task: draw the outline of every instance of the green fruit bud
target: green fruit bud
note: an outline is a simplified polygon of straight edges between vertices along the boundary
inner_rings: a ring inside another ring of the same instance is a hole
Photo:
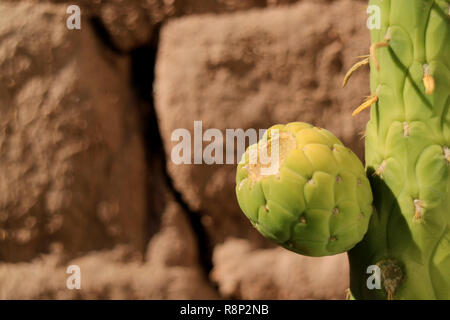
[[[270,128],[258,143],[249,147],[244,154],[237,168],[236,187],[237,198],[241,209],[260,233],[286,248],[295,252],[310,256],[324,256],[345,252],[361,241],[367,230],[372,211],[372,197],[371,188],[362,163],[354,153],[346,147],[329,131],[299,122],[283,125],[277,125]]]

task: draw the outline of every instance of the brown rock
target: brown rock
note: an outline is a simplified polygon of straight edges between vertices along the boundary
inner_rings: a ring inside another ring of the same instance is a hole
[[[230,235],[255,240],[260,238],[254,233],[238,207],[234,191],[236,158],[233,165],[202,165],[175,164],[170,160],[172,149],[179,141],[171,141],[172,132],[179,127],[190,131],[193,140],[193,122],[200,119],[203,123],[203,132],[210,128],[217,128],[224,136],[226,129],[248,128],[265,129],[274,124],[295,121],[309,122],[332,131],[359,155],[363,157],[363,142],[359,134],[363,130],[367,117],[366,113],[352,119],[351,112],[368,92],[368,70],[361,70],[355,73],[346,90],[340,87],[346,71],[357,61],[356,57],[368,53],[369,33],[365,26],[365,4],[347,0],[328,3],[304,2],[294,6],[218,16],[207,16],[185,17],[168,23],[162,31],[156,70],[156,109],[168,159],[168,168],[175,185],[191,208],[204,215],[204,224],[213,243],[219,243]]]
[[[219,299],[218,295],[209,282],[204,271],[199,262],[198,244],[185,213],[174,200],[170,193],[162,187],[160,199],[164,206],[161,218],[161,228],[152,238],[149,244],[145,258],[133,248],[126,246],[118,246],[111,250],[91,252],[77,259],[68,259],[58,247],[53,247],[53,252],[36,259],[29,263],[0,263],[0,299]],[[81,290],[69,290],[66,286],[66,282],[70,274],[66,273],[67,268],[73,265],[78,266],[81,274]]]
[[[160,200],[164,201],[165,205],[161,219],[161,224],[158,233],[153,236],[147,247],[146,260],[153,264],[157,264],[169,266],[199,266],[199,260],[198,243],[187,216],[187,214],[173,198],[169,191],[161,193]]]
[[[301,0],[184,0],[74,0],[2,0],[5,2],[10,2],[15,3],[20,2],[41,3],[45,2],[52,3],[64,4],[66,7],[70,5],[78,5],[81,9],[83,23],[90,23],[91,17],[99,18],[99,20],[107,32],[113,46],[118,50],[126,53],[141,46],[147,45],[150,41],[156,37],[159,25],[175,17],[190,15],[207,14],[217,14],[247,10],[254,8],[272,7],[300,2]],[[303,0],[302,1],[325,2],[331,2],[331,0]],[[352,0],[362,2],[367,0]]]
[[[301,256],[281,248],[271,249],[260,249],[256,250],[245,240],[229,239],[222,245],[217,246],[214,252],[214,268],[210,277],[218,284],[220,293],[226,298],[252,299],[345,299],[345,290],[349,287],[348,270],[348,261],[345,254],[327,257],[315,258]]]
[[[186,218],[185,213],[180,212],[179,206],[174,201],[168,205],[166,214],[163,218],[163,225],[161,231],[152,238],[147,250],[147,259],[153,263],[157,263],[170,266],[175,265],[188,265],[186,266],[198,265],[199,259],[197,247],[197,240]]]
[[[17,261],[30,259],[40,252],[47,252],[51,242],[58,241],[62,243],[66,253],[73,255],[88,250],[110,247],[118,243],[127,243],[139,250],[144,250],[146,213],[145,196],[145,162],[134,100],[128,87],[128,59],[120,59],[101,47],[89,25],[83,25],[82,30],[67,30],[66,25],[66,6],[43,4],[0,4],[0,15],[0,113],[0,260]]]
[[[89,24],[92,17],[98,17],[108,34],[115,48],[123,52],[129,52],[136,48],[147,44],[155,35],[158,25],[172,18],[186,15],[210,13],[218,13],[238,11],[258,7],[273,6],[295,2],[299,0],[183,0],[76,0],[2,0],[15,3],[20,2],[41,3],[45,2],[63,4],[66,6],[73,5],[78,5],[81,9],[82,18],[83,24]]]
[[[168,267],[160,264],[144,263],[129,255],[129,250],[124,247],[118,247],[109,251],[91,253],[81,258],[69,261],[62,265],[55,253],[35,260],[31,263],[0,263],[0,299],[154,299],[218,299],[217,295],[208,283],[200,268],[181,266]],[[72,265],[78,266],[81,274],[81,289],[68,289],[66,285],[67,278],[71,275],[66,273],[67,268]]]
[[[264,7],[266,4],[266,0],[248,0],[244,1],[238,0],[174,0],[170,1],[160,0],[105,0],[99,2],[97,7],[90,2],[81,1],[83,7],[88,9],[91,15],[98,15],[112,39],[113,43],[119,50],[127,52],[138,47],[146,44],[154,36],[158,25],[172,18],[186,15],[210,13],[219,13],[250,9],[254,7]]]
[[[99,8],[99,16],[116,47],[123,51],[129,51],[135,48],[143,45],[149,42],[153,34],[153,29],[156,23],[151,18],[148,11],[146,2],[141,0],[107,0]]]

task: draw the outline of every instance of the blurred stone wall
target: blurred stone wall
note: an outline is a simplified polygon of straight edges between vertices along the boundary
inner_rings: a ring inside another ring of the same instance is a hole
[[[345,90],[340,87],[345,72],[360,55],[367,54],[369,44],[364,1],[349,0],[327,1],[253,0],[133,0],[33,1],[7,0],[0,3],[0,299],[68,298],[73,299],[201,299],[214,298],[259,299],[341,299],[348,284],[348,268],[346,255],[323,258],[303,257],[274,246],[254,231],[239,209],[234,194],[235,165],[175,165],[171,159],[171,134],[175,129],[184,128],[192,132],[194,120],[202,120],[203,129],[264,129],[276,123],[307,121],[332,131],[362,158],[364,153],[361,135],[368,115],[351,118],[351,111],[369,91],[367,70],[358,70]],[[73,264],[81,266],[82,290],[66,289],[66,267]],[[82,30],[66,29],[68,4],[79,4],[82,15]]]

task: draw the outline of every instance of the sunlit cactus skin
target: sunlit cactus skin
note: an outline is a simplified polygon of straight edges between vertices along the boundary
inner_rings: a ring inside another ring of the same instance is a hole
[[[309,256],[323,256],[346,252],[362,239],[366,232],[372,211],[372,195],[370,185],[361,162],[353,152],[347,148],[329,131],[305,123],[298,122],[285,125],[276,125],[267,130],[266,134],[258,143],[248,148],[237,168],[236,185],[237,199],[242,210],[257,230],[265,236],[289,250]],[[262,165],[258,154],[258,162],[251,162],[251,150],[258,150],[262,146],[274,154],[274,133],[276,129],[278,136],[279,160],[274,159],[273,164],[277,165],[273,174],[261,174]]]
[[[381,21],[379,29],[372,29],[370,55],[350,69],[343,82],[344,86],[357,69],[370,64],[371,95],[354,111],[353,116],[370,108],[370,119],[366,128],[366,175],[370,182],[370,194],[373,198],[373,210],[366,207],[370,202],[368,197],[357,198],[360,205],[363,198],[365,212],[372,211],[366,234],[360,242],[358,232],[353,238],[346,233],[352,226],[351,221],[343,222],[341,232],[358,243],[348,251],[350,266],[350,285],[349,298],[354,299],[450,299],[450,65],[450,2],[445,0],[373,0],[368,3],[378,7]],[[293,183],[291,188],[276,179],[267,179],[257,183],[255,189],[247,189],[244,182],[248,175],[245,170],[246,162],[245,156],[238,167],[236,192],[242,209],[255,227],[263,234],[286,248],[301,254],[321,256],[343,252],[346,245],[330,250],[328,246],[312,247],[308,244],[329,220],[327,215],[317,216],[312,233],[294,233],[303,212],[308,212],[308,204]],[[276,203],[281,207],[292,208],[287,215],[275,213],[270,221],[270,211],[265,210],[264,184],[279,198]],[[308,171],[302,160],[292,157],[287,165],[296,167],[299,175],[304,177],[300,190],[307,183]],[[320,170],[334,176],[333,165],[324,165],[325,151],[310,159],[311,166],[322,165]],[[381,282],[379,288],[368,285],[373,270],[378,268]],[[321,190],[331,189],[337,182],[331,181],[321,184]],[[357,164],[357,160],[339,164],[341,169]],[[292,242],[293,236],[298,236],[302,241]],[[325,243],[326,233],[319,243]],[[276,128],[287,129],[279,124]],[[304,206],[295,206],[296,201]],[[361,227],[357,231],[366,230]]]
[[[449,0],[372,0],[369,4],[379,6],[381,10],[381,28],[371,30],[372,49],[380,43],[387,43],[372,51],[370,80],[372,96],[377,98],[371,107],[370,118],[366,130],[366,169],[371,182],[374,199],[375,211],[371,219],[368,231],[363,240],[349,252],[351,271],[351,291],[354,299],[450,299],[450,152],[450,39]],[[388,276],[382,279],[382,289],[369,290],[366,284],[368,276],[366,270],[369,265],[382,265],[385,260],[402,272],[401,279],[391,282]]]

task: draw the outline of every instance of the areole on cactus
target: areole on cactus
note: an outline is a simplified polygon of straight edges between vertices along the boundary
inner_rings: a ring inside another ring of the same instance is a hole
[[[250,146],[238,167],[236,192],[240,206],[251,222],[261,233],[288,249],[301,254],[316,256],[329,255],[348,251],[350,266],[350,292],[354,299],[450,299],[450,293],[450,74],[450,2],[445,0],[371,0],[369,4],[380,7],[380,28],[371,30],[372,43],[369,53],[349,71],[343,82],[344,86],[358,68],[370,65],[371,95],[355,110],[354,115],[370,107],[370,119],[366,128],[365,172],[358,158],[328,131],[302,123],[273,126],[258,145]],[[279,133],[279,161],[273,174],[261,175],[258,149],[262,144],[272,151],[271,134],[276,128]],[[376,265],[380,269],[382,288],[373,290],[367,286],[367,267]],[[257,162],[250,162],[252,150]]]

